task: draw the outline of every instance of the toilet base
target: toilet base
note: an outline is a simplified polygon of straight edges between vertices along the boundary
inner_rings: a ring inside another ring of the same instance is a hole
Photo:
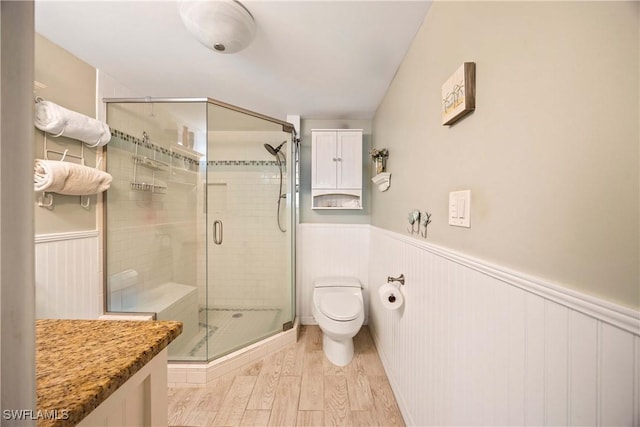
[[[328,360],[335,365],[340,366],[347,366],[351,361],[354,354],[353,338],[349,338],[341,340],[335,340],[323,333],[323,351]]]

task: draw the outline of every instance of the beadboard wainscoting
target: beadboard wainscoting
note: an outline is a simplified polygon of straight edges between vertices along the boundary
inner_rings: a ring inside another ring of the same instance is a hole
[[[370,228],[370,290],[373,296],[389,274],[405,273],[406,283],[402,288],[406,305],[395,311],[384,310],[378,298],[371,299],[369,324],[375,343],[403,414],[408,425],[525,425],[640,426],[640,318],[638,312],[602,301],[405,236],[375,227]]]
[[[97,231],[81,231],[75,232],[40,235],[35,237],[36,285],[36,318],[55,318],[94,319],[103,314],[103,291],[101,285],[99,266],[99,240]]]
[[[358,278],[363,285],[363,293],[365,309],[365,324],[367,321],[369,301],[368,294],[369,225],[363,224],[316,224],[306,223],[298,225],[297,232],[297,311],[301,324],[308,325],[318,323],[313,319],[312,312],[313,281],[316,277],[325,276],[350,276]]]

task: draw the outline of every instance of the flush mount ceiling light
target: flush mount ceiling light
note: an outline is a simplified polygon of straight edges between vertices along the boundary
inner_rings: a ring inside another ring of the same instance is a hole
[[[240,51],[248,46],[255,36],[256,26],[252,15],[242,4],[235,0],[179,0],[179,13],[186,28],[205,46],[215,51],[223,53],[234,53]]]

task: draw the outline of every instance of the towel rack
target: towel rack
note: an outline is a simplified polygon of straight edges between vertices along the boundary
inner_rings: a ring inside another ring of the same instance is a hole
[[[68,157],[78,159],[81,165],[85,167],[84,150],[84,144],[80,141],[81,147],[80,155],[69,153],[67,148],[63,151],[48,148],[47,132],[43,132],[43,152],[45,160],[49,160],[49,153],[61,155],[60,161],[64,161]],[[49,192],[43,191],[38,199],[38,207],[53,208],[53,194]],[[80,196],[80,206],[88,210],[90,207],[90,197],[88,196]]]

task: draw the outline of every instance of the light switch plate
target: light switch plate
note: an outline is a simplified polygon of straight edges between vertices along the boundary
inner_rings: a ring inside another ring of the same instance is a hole
[[[470,190],[462,190],[464,191],[449,192],[449,225],[470,228],[470,210],[471,194]]]

